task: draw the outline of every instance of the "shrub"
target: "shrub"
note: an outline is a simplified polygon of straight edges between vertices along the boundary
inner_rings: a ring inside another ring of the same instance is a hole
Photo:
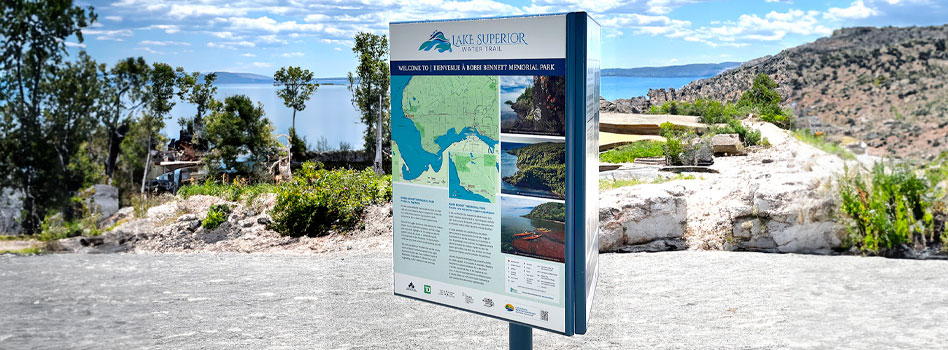
[[[369,170],[330,170],[320,169],[316,163],[306,162],[295,175],[293,181],[282,185],[277,190],[276,204],[271,212],[274,220],[273,229],[283,235],[296,236],[319,236],[327,234],[329,230],[347,230],[353,228],[358,222],[365,207],[390,201],[392,196],[391,187],[391,175],[379,175]]]
[[[737,134],[742,142],[746,146],[754,146],[760,144],[761,138],[761,133],[759,130],[746,128],[739,120],[731,119],[725,126],[719,127],[712,127],[710,131],[714,134]]]
[[[218,227],[227,220],[227,216],[231,213],[231,209],[228,205],[222,204],[215,204],[210,207],[208,211],[207,215],[203,221],[202,220],[202,225],[205,229],[210,230],[216,229]]]
[[[903,244],[910,244],[926,246],[938,245],[944,247],[948,242],[945,232],[944,189],[939,187],[939,183],[947,179],[935,167],[927,166],[918,167],[905,164],[892,165],[888,170],[883,163],[877,163],[869,174],[846,171],[840,182],[841,209],[850,219],[848,236],[845,243],[870,253],[882,253]],[[936,224],[935,216],[942,217]]]
[[[622,163],[633,162],[636,158],[651,157],[656,157],[663,156],[664,152],[663,148],[664,142],[648,140],[638,141],[612,149],[600,154],[600,161],[608,163]]]
[[[663,152],[665,155],[666,163],[669,165],[683,165],[682,155],[686,152],[686,143],[680,137],[674,136],[667,137],[667,142],[663,145]]]

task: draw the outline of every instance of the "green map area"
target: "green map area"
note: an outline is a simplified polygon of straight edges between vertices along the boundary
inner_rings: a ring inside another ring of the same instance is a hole
[[[500,122],[499,79],[495,76],[413,76],[400,90],[393,84],[392,97],[401,101],[401,113],[393,112],[404,116],[403,123],[393,123],[393,180],[399,182],[448,187],[449,154],[489,154],[499,159]],[[399,139],[403,142],[413,142],[412,147],[399,144]],[[498,177],[499,171],[494,167],[494,178]],[[499,185],[494,185],[494,196]]]
[[[492,154],[452,153],[451,158],[453,164],[449,190],[449,194],[451,198],[463,199],[495,203],[499,187],[499,165],[496,155]]]
[[[447,134],[452,128],[456,134],[467,128],[475,129],[479,134],[499,141],[499,82],[497,76],[414,76],[403,92],[403,103],[406,117],[414,121],[416,128],[421,132],[422,148],[431,153],[437,153],[441,147],[434,141],[438,137]]]

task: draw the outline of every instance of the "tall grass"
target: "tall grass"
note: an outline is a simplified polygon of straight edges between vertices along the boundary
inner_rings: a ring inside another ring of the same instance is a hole
[[[948,214],[945,209],[946,191],[945,184],[947,178],[944,163],[916,165],[910,164],[892,164],[887,167],[882,163],[877,163],[870,172],[851,171],[848,167],[840,180],[841,210],[849,217],[849,234],[845,243],[866,252],[879,253],[906,244],[917,246],[948,246],[948,235],[946,231],[944,219]]]

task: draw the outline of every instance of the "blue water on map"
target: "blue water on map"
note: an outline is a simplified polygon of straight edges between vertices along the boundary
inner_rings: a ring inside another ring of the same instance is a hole
[[[405,116],[402,102],[404,89],[411,80],[411,76],[392,76],[391,84],[392,98],[392,140],[397,145],[403,161],[401,172],[404,180],[412,180],[417,178],[429,168],[440,173],[443,160],[443,153],[450,145],[463,140],[471,136],[475,136],[487,145],[492,153],[499,141],[480,134],[476,128],[466,127],[459,132],[453,128],[449,130],[443,135],[437,137],[433,140],[439,147],[438,153],[431,153],[423,149],[421,143],[421,134],[412,120]]]
[[[491,203],[488,198],[472,192],[460,184],[459,176],[457,172],[456,166],[453,160],[449,160],[449,164],[450,168],[449,173],[449,197],[451,198]],[[474,164],[473,157],[471,163]]]

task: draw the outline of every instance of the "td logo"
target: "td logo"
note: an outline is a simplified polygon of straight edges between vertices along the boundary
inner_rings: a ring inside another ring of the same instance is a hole
[[[424,293],[427,294],[431,294],[431,286],[429,285],[424,285]]]

